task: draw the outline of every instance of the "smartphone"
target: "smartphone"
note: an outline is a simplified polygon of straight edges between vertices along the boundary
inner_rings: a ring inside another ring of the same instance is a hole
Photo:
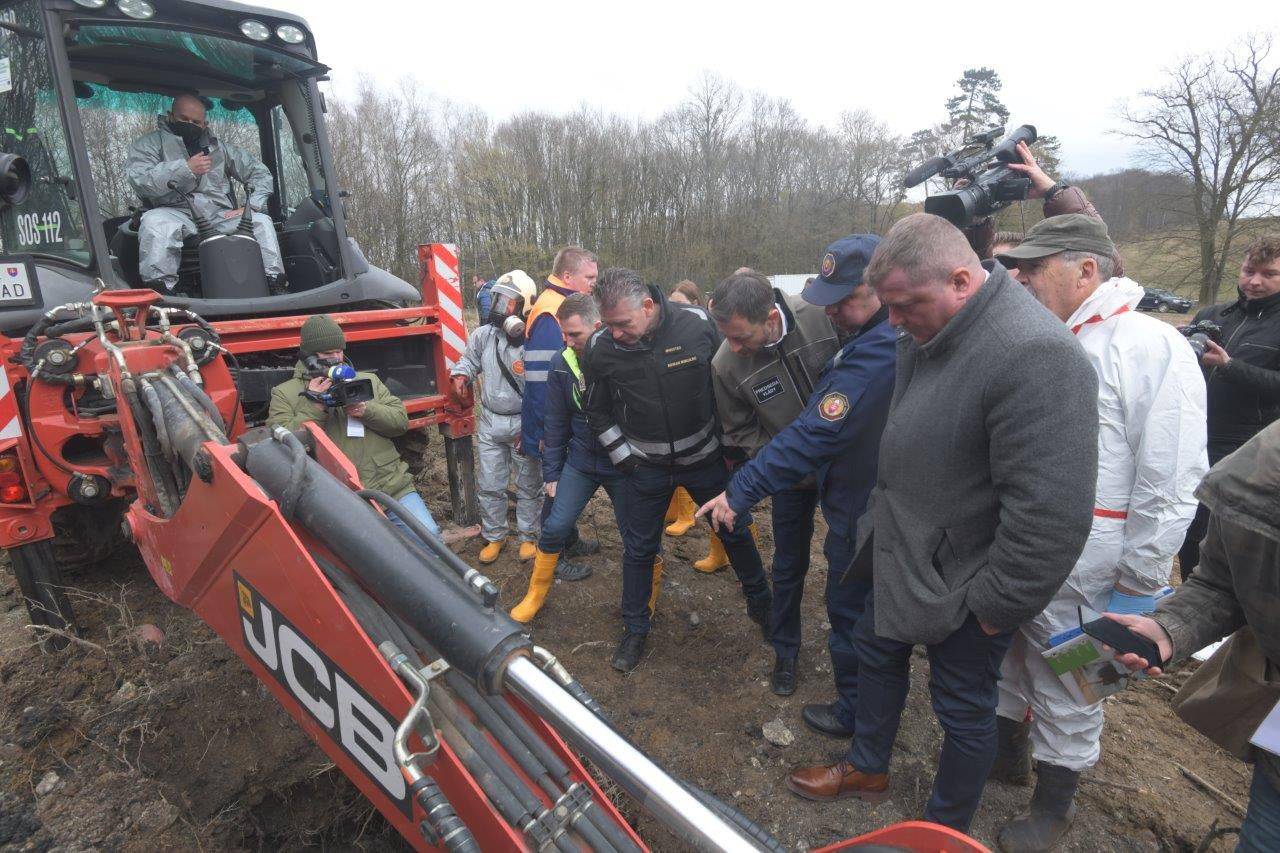
[[[1149,666],[1160,668],[1164,663],[1156,643],[1130,630],[1120,623],[1107,617],[1103,617],[1084,623],[1082,610],[1078,610],[1081,628],[1085,634],[1105,644],[1114,650],[1117,654],[1134,653],[1146,660]]]

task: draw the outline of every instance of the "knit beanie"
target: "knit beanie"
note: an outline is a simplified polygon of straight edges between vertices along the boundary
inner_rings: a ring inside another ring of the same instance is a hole
[[[341,328],[336,322],[325,314],[310,316],[301,327],[300,340],[300,353],[304,356],[312,355],[321,352],[344,349],[346,344],[345,337]]]

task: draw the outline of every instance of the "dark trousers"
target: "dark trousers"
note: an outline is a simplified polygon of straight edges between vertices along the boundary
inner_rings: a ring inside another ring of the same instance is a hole
[[[774,541],[774,553],[772,567],[773,605],[771,620],[772,642],[777,658],[794,658],[799,653],[801,626],[800,610],[805,578],[810,567],[810,551],[814,528],[814,515],[818,498],[817,489],[787,489],[774,495],[772,501],[772,526]]]
[[[829,532],[824,543],[824,556],[827,562],[826,607],[831,628],[828,637],[828,647],[832,664],[836,693],[835,714],[842,724],[852,729],[856,718],[859,672],[855,632],[870,598],[872,587],[871,581],[844,577],[854,557],[855,549],[852,539],[834,532]]]
[[[576,540],[576,522],[591,498],[600,486],[605,489],[613,504],[616,521],[621,532],[626,522],[627,516],[621,476],[600,477],[583,472],[566,463],[562,470],[554,501],[548,497],[545,506],[553,508],[549,513],[545,511],[538,543],[538,549],[547,554],[559,554]]]
[[[1180,578],[1185,582],[1198,565],[1200,558],[1200,545],[1207,533],[1210,514],[1208,508],[1201,504],[1197,508],[1195,516],[1187,529],[1183,543],[1178,551]]]
[[[556,552],[571,548],[576,545],[579,539],[579,535],[576,525],[577,515],[575,515],[571,526],[566,534],[562,534],[562,540]],[[548,495],[544,496],[540,519],[540,529],[545,529],[554,509],[555,499]]]
[[[622,531],[624,541],[622,614],[627,630],[636,633],[648,633],[650,622],[648,603],[651,592],[653,561],[660,553],[666,510],[676,486],[683,486],[698,504],[705,504],[724,490],[729,475],[718,459],[709,464],[687,469],[670,469],[641,464],[626,478],[625,499],[629,522]],[[719,535],[748,600],[769,595],[769,587],[760,556],[749,530],[752,520],[749,513],[738,514],[733,531],[718,531]]]
[[[930,690],[933,709],[944,731],[944,743],[930,799],[925,807],[924,818],[966,833],[977,808],[997,748],[996,709],[998,697],[997,684],[1001,662],[1010,644],[1012,633],[987,636],[971,613],[962,626],[941,642],[926,646],[930,665]],[[854,740],[848,759],[862,773],[888,773],[890,757],[908,692],[912,644],[880,637],[875,632],[874,603],[871,599],[854,632],[859,660],[857,709]]]

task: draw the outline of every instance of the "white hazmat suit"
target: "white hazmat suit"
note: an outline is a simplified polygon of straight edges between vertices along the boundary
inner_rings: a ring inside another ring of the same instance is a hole
[[[1030,740],[1034,759],[1081,772],[1099,759],[1103,714],[1101,703],[1084,705],[1077,703],[1040,655],[1052,636],[1079,626],[1077,606],[1103,613],[1116,584],[1143,595],[1157,594],[1167,583],[1174,557],[1197,508],[1193,492],[1207,470],[1205,381],[1192,349],[1174,327],[1135,311],[1144,289],[1128,278],[1112,278],[1091,294],[1068,321],[1099,376],[1099,455],[1094,517],[1089,540],[1066,582],[1042,613],[1018,629],[1002,665],[998,714],[1021,722],[1031,708]]]

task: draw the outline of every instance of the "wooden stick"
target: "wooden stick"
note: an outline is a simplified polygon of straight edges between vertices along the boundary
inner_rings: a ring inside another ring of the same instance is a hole
[[[1179,771],[1195,785],[1218,800],[1238,817],[1243,818],[1246,812],[1245,808],[1239,803],[1220,789],[1182,765],[1177,764]]]
[[[1143,794],[1151,792],[1143,788],[1127,784],[1089,776],[1080,776],[1080,782],[1137,793]]]

